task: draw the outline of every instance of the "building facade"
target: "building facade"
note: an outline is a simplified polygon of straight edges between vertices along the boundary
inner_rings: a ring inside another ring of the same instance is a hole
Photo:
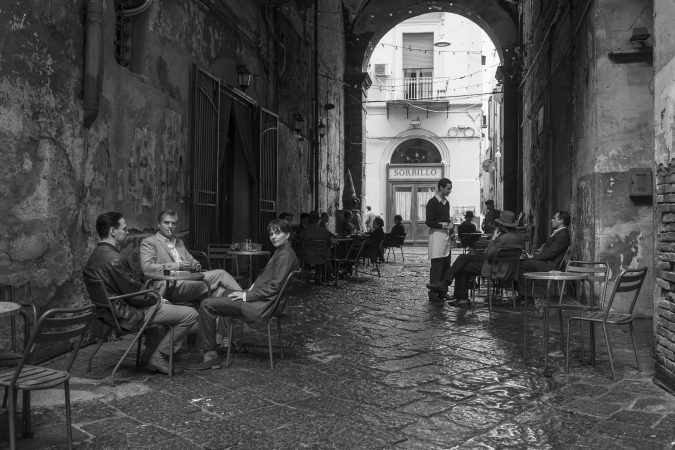
[[[451,213],[457,223],[468,209],[480,214],[480,173],[483,115],[483,92],[486,73],[494,71],[494,67],[486,68],[486,53],[494,54],[494,48],[484,42],[482,29],[469,20],[456,15],[439,12],[421,15],[407,20],[394,27],[377,43],[370,58],[369,73],[372,83],[367,93],[366,110],[366,185],[364,202],[385,219],[385,224],[393,224],[393,215],[400,214],[407,231],[406,241],[412,243],[426,243],[429,229],[424,225],[426,201],[435,194],[438,179],[445,177],[453,181],[453,191],[450,197]]]

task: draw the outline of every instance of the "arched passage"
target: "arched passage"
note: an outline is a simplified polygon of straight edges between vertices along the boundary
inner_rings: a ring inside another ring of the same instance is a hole
[[[518,171],[520,156],[518,148],[518,81],[514,63],[516,56],[514,46],[517,40],[517,14],[516,7],[504,1],[491,1],[477,2],[469,0],[460,0],[443,2],[435,1],[420,2],[415,0],[357,0],[344,2],[347,9],[347,27],[345,89],[346,104],[345,109],[345,170],[350,169],[357,192],[363,194],[365,185],[365,154],[364,109],[361,104],[366,98],[366,92],[371,83],[370,77],[365,70],[374,47],[380,39],[395,25],[411,17],[435,11],[449,12],[466,17],[481,27],[492,40],[501,60],[501,65],[498,71],[501,78],[504,95],[504,138],[501,152],[503,160],[503,189],[504,195],[502,208],[520,210],[521,189],[518,183]]]

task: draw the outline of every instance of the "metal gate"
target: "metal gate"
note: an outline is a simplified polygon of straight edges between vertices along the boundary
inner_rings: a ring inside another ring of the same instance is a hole
[[[260,132],[259,149],[260,155],[259,162],[259,202],[258,233],[259,240],[265,248],[271,247],[267,234],[266,228],[268,223],[276,217],[276,212],[278,185],[278,176],[277,172],[278,164],[278,116],[262,107],[259,114]]]
[[[195,83],[193,117],[193,138],[191,182],[192,188],[192,211],[190,223],[191,249],[205,251],[209,242],[217,242],[219,219],[219,205],[220,185],[218,165],[219,145],[220,81],[196,67],[195,74]]]

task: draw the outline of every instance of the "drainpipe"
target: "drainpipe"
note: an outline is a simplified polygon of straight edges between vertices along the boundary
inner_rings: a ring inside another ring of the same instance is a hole
[[[314,0],[314,72],[313,107],[313,119],[312,124],[313,128],[314,168],[314,208],[318,213],[319,209],[319,154],[320,150],[319,137],[319,130],[317,126],[319,119],[319,104],[318,100],[319,92],[319,84],[318,79],[319,75],[318,58],[318,0]]]
[[[102,77],[103,47],[102,31],[103,25],[103,9],[102,0],[88,0],[87,4],[86,25],[85,58],[83,88],[83,94],[84,126],[87,128],[91,125],[98,115],[99,103],[99,99]]]

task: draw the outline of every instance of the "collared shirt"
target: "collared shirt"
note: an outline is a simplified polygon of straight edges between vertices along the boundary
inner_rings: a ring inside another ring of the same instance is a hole
[[[168,238],[160,234],[159,233],[159,237],[162,238],[167,245],[172,256],[176,262],[181,262],[182,260],[175,246],[176,239],[172,235],[172,238]]]
[[[556,229],[552,232],[551,236],[553,236],[558,232],[566,228],[565,226],[561,227],[560,227]]]
[[[435,196],[441,204],[445,205],[448,202],[447,197],[442,197],[438,194],[435,195]]]

